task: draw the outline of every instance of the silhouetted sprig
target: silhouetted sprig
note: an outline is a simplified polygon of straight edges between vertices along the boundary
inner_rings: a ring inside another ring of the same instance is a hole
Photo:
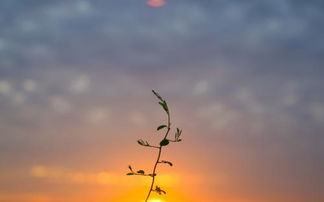
[[[165,191],[158,186],[157,186],[153,189],[155,182],[155,178],[157,175],[156,171],[157,171],[158,164],[168,164],[169,166],[173,166],[173,163],[169,161],[165,160],[160,160],[161,154],[162,154],[162,150],[165,146],[169,145],[170,142],[180,142],[181,140],[180,138],[182,131],[181,129],[177,128],[175,134],[174,139],[171,140],[167,138],[171,129],[170,113],[169,108],[167,103],[156,91],[152,90],[153,94],[156,96],[159,101],[158,103],[162,108],[165,112],[167,116],[167,122],[166,124],[162,124],[157,127],[157,131],[164,129],[166,130],[163,139],[160,141],[159,146],[155,146],[150,144],[146,141],[141,139],[137,140],[138,144],[145,147],[149,147],[158,149],[158,154],[156,160],[154,164],[152,173],[148,174],[146,174],[144,170],[139,170],[135,172],[130,165],[129,167],[128,167],[131,172],[127,173],[127,175],[132,175],[147,176],[152,177],[151,185],[146,198],[145,201],[146,202],[148,201],[152,192],[152,191],[158,193],[159,195],[164,194],[166,194],[166,191]]]

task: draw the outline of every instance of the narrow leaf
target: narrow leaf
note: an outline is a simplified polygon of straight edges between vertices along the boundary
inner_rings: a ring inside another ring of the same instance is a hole
[[[146,173],[142,170],[138,170],[137,173],[139,174],[143,174]]]
[[[181,131],[178,127],[176,130],[175,137],[175,141],[179,142],[182,140],[178,138],[181,136],[182,130]]]
[[[160,196],[163,192],[163,194],[166,194],[166,191],[162,190],[160,187],[156,186],[155,190],[152,190],[158,193]]]
[[[163,160],[160,162],[168,164],[169,166],[173,166],[173,163],[169,161]]]
[[[164,100],[163,102],[159,102],[159,103],[162,107],[167,113],[169,112],[167,104]]]
[[[137,140],[138,144],[143,145],[142,141],[141,140]]]
[[[142,146],[149,146],[148,142],[141,139],[136,141],[139,143],[137,144],[140,144]]]
[[[163,99],[156,91],[152,90],[153,94],[160,100],[163,101]]]
[[[157,127],[157,130],[160,130],[168,126],[165,125],[161,125]]]

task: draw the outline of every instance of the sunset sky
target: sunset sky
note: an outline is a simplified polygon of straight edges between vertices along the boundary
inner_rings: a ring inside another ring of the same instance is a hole
[[[155,128],[167,119],[150,90],[156,89],[169,103],[172,126],[183,129],[183,142],[169,145],[163,153],[162,158],[173,162],[175,166],[160,165],[156,184],[168,192],[164,196],[153,194],[150,202],[323,202],[324,196],[324,4],[321,0],[110,0],[0,0],[0,202],[144,202],[150,179],[137,176],[126,176],[128,165],[150,172],[156,155],[156,150],[139,146],[135,141],[142,138],[158,145],[161,135]]]

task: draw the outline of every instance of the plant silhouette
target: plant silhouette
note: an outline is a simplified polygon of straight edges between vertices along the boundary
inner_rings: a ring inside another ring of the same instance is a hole
[[[171,122],[170,113],[167,102],[156,92],[152,90],[153,93],[157,98],[159,102],[158,103],[162,108],[165,112],[167,116],[167,123],[165,124],[160,125],[157,127],[157,131],[164,130],[165,130],[164,138],[160,141],[159,146],[155,146],[148,143],[148,142],[141,139],[137,140],[137,143],[142,146],[147,147],[148,147],[159,150],[155,161],[154,164],[152,173],[146,174],[144,170],[139,170],[135,172],[131,166],[128,167],[131,172],[127,173],[127,175],[132,175],[147,176],[152,178],[150,188],[146,197],[145,202],[149,200],[151,193],[154,192],[158,193],[159,195],[164,194],[166,194],[166,191],[165,191],[158,186],[154,188],[156,176],[157,176],[157,172],[158,164],[166,164],[173,167],[173,163],[169,161],[165,160],[161,160],[161,156],[163,148],[167,146],[171,142],[179,142],[181,141],[180,137],[182,132],[182,130],[178,128],[176,128],[174,139],[168,139],[169,134],[171,129]]]

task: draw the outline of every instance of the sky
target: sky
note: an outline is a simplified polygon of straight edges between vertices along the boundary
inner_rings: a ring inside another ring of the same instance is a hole
[[[324,184],[324,93],[324,2],[320,0],[148,0],[0,0],[0,202],[143,202],[149,185],[149,179],[136,176],[124,176],[128,171],[127,165],[150,172],[157,151],[141,147],[135,141],[141,138],[157,144],[164,133],[155,129],[167,119],[150,90],[155,89],[166,99],[170,107],[172,127],[180,127],[183,131],[181,143],[170,144],[163,153],[162,158],[174,162],[174,167],[159,166],[158,184],[168,193],[162,196],[154,194],[152,199],[171,202],[324,202],[323,188]]]

